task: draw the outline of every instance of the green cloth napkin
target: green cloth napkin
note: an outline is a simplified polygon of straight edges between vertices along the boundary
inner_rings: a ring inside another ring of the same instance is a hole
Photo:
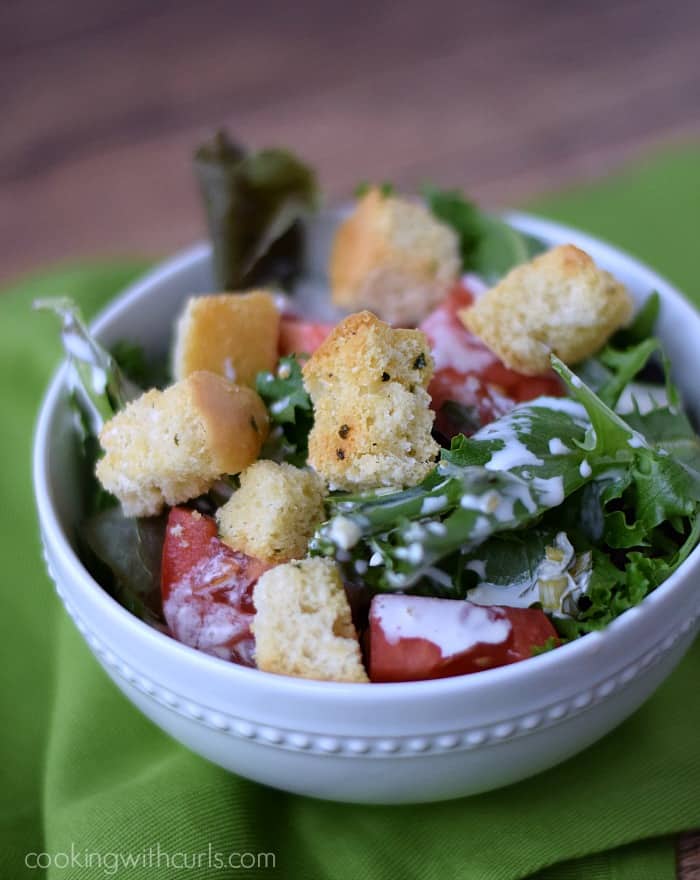
[[[558,768],[514,786],[465,800],[421,806],[371,807],[324,803],[277,792],[225,773],[170,740],[133,708],[107,679],[56,600],[40,557],[30,479],[31,436],[40,396],[59,354],[56,325],[49,316],[28,313],[33,297],[61,293],[76,297],[90,316],[146,266],[143,260],[60,269],[22,281],[0,297],[0,392],[4,407],[0,440],[0,548],[4,576],[1,645],[0,877],[99,878],[213,878],[245,875],[316,878],[465,878],[475,880],[607,878],[655,880],[674,877],[674,834],[700,825],[700,755],[698,750],[700,643],[644,707],[608,737]],[[700,215],[700,150],[678,150],[601,183],[539,202],[534,209],[593,231],[634,252],[694,296],[698,293],[697,232]],[[274,853],[276,867],[216,869],[215,854]],[[55,864],[43,870],[27,867],[27,853],[50,853]],[[178,870],[178,863],[202,865]]]

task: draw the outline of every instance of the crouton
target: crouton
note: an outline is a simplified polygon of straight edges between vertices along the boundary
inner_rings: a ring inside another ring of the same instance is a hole
[[[527,375],[539,375],[549,370],[551,352],[568,364],[574,364],[593,354],[602,347],[613,332],[630,320],[634,304],[625,287],[606,271],[599,269],[588,254],[570,244],[559,246],[514,269],[495,287],[478,299],[474,305],[459,312],[460,319],[468,329],[483,340],[508,367]]]
[[[256,662],[259,669],[284,675],[340,682],[368,682],[349,605],[337,567],[331,559],[311,558],[274,567],[262,575],[255,587],[253,596],[256,612],[252,627],[256,645]]]
[[[280,464],[264,460],[253,464],[240,475],[240,487],[218,511],[217,517],[221,539],[234,549],[270,563],[278,563],[300,558],[306,554],[308,543],[316,528],[324,519],[324,486],[318,475],[309,470],[303,470],[284,463]]]
[[[437,220],[423,204],[384,194],[375,188],[370,190],[359,202],[353,214],[341,224],[335,235],[329,266],[333,303],[354,310],[370,308],[386,321],[402,325],[417,324],[445,297],[459,276],[461,265],[457,235],[451,228]]]
[[[279,315],[272,296],[263,290],[247,293],[227,293],[193,297],[188,300],[176,326],[173,362],[173,373],[177,381],[196,371],[205,370],[219,374],[233,382],[255,388],[256,373],[273,369],[278,359]]]
[[[182,503],[205,492],[221,475],[238,473],[256,460],[268,431],[268,417],[264,403],[253,390],[235,385],[212,373],[200,370],[163,391],[151,389],[129,404],[104,425],[99,438],[105,454],[97,463],[96,474],[103,487],[118,498],[126,516],[149,516],[158,514],[164,506]]]
[[[434,466],[439,447],[430,436],[434,417],[426,388],[434,370],[427,337],[419,330],[395,330],[368,311],[349,316],[340,323],[303,367],[304,384],[314,404],[314,425],[309,436],[309,464],[334,488],[358,490],[387,486],[409,486],[420,482]]]

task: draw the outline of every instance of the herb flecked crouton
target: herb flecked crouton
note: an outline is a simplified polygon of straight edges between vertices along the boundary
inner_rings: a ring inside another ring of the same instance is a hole
[[[272,296],[268,292],[259,290],[246,293],[225,293],[191,297],[187,302],[177,322],[173,359],[173,374],[178,381],[194,371],[205,370],[216,373],[240,385],[255,387],[255,379],[258,371],[272,370],[278,358],[279,314]]]
[[[625,287],[606,271],[599,269],[589,255],[571,244],[559,246],[514,269],[495,287],[478,299],[474,305],[460,312],[459,317],[468,329],[483,340],[508,367],[527,375],[539,375],[549,370],[551,352],[568,364],[575,364],[599,350],[614,331],[629,321],[633,310],[633,302]]]
[[[461,269],[458,238],[452,229],[435,218],[424,204],[384,194],[374,187],[359,201],[353,214],[342,223],[336,232],[329,267],[333,301],[336,305],[355,310],[370,308],[385,320],[398,324],[417,324],[445,297],[457,279]]]
[[[314,424],[309,436],[309,464],[334,488],[358,490],[389,486],[409,486],[420,482],[434,466],[439,449],[431,435],[434,417],[426,389],[434,370],[427,337],[419,330],[394,330],[368,311],[349,316],[339,323],[303,368],[304,383],[314,405]]]
[[[341,682],[369,682],[363,665],[358,638],[352,621],[350,608],[336,563],[319,557],[277,566],[264,573],[255,586],[253,596],[256,612],[252,628],[255,638],[257,667],[262,670],[290,676]]]
[[[278,563],[301,558],[306,554],[308,543],[317,527],[324,519],[324,486],[318,475],[312,471],[299,469],[289,464],[263,460],[250,465],[240,476],[240,487],[217,512],[220,538],[234,549],[270,563]]]
[[[212,373],[200,370],[163,391],[152,389],[130,403],[103,426],[99,439],[105,454],[97,463],[96,474],[101,484],[119,499],[126,516],[149,516],[158,514],[165,505],[176,505],[206,492],[221,475],[238,473],[256,460],[268,431],[268,416],[264,403],[252,389],[235,385]]]

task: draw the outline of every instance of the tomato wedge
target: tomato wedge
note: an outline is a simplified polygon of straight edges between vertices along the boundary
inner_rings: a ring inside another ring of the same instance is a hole
[[[290,316],[283,316],[280,323],[279,350],[281,356],[293,354],[313,354],[330,333],[334,325],[318,322],[306,321]]]
[[[525,376],[506,367],[500,360],[479,338],[467,331],[458,316],[458,311],[471,305],[474,298],[467,288],[460,284],[455,287],[444,301],[419,326],[430,339],[436,370],[428,390],[432,399],[432,407],[436,412],[436,430],[448,439],[460,432],[472,433],[476,426],[487,424],[509,411],[516,403],[533,399],[541,395],[561,396],[564,392],[554,372],[538,377]],[[449,401],[458,404],[472,414],[473,428],[469,430],[469,420],[455,418],[455,411],[444,405]]]
[[[217,527],[214,519],[187,508],[175,507],[169,513],[162,556],[161,589],[164,616],[172,635],[181,642],[202,651],[243,665],[254,666],[254,640],[250,627],[255,611],[252,599],[253,586],[268,566],[259,560],[231,549],[217,537]]]
[[[391,594],[384,594],[373,597],[369,620],[369,675],[372,682],[394,682],[433,679],[471,673],[516,662],[531,657],[533,648],[545,644],[549,638],[557,638],[557,632],[541,610],[500,606],[481,606],[467,601]]]

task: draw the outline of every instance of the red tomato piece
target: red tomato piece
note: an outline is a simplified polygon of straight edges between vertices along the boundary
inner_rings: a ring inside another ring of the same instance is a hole
[[[279,350],[281,356],[293,354],[313,354],[330,333],[334,325],[318,322],[306,321],[290,316],[283,316],[280,323]]]
[[[268,566],[260,560],[231,549],[218,538],[215,519],[186,508],[173,508],[169,515],[162,557],[161,588],[164,615],[172,635],[183,643],[207,653],[248,666],[254,666],[254,640],[250,627],[255,611],[252,599],[253,586]]]
[[[471,673],[520,661],[532,656],[532,648],[544,644],[548,638],[557,636],[555,629],[541,610],[499,606],[480,606],[467,601],[388,594],[373,597],[369,620],[369,674],[372,682],[391,682],[433,679]]]
[[[432,408],[437,412],[436,429],[449,439],[461,429],[447,414],[440,413],[443,405],[449,400],[473,409],[483,426],[509,411],[515,404],[545,394],[561,396],[563,392],[561,385],[553,372],[541,377],[529,377],[507,368],[481,340],[466,329],[458,317],[458,311],[472,304],[473,296],[461,283],[455,287],[444,301],[419,326],[430,339],[436,370],[428,389],[432,399]]]
[[[217,525],[214,519],[183,507],[173,507],[169,513],[162,556],[161,575],[162,599],[167,600],[172,585],[180,580],[204,557],[209,553],[211,541],[217,537]]]

